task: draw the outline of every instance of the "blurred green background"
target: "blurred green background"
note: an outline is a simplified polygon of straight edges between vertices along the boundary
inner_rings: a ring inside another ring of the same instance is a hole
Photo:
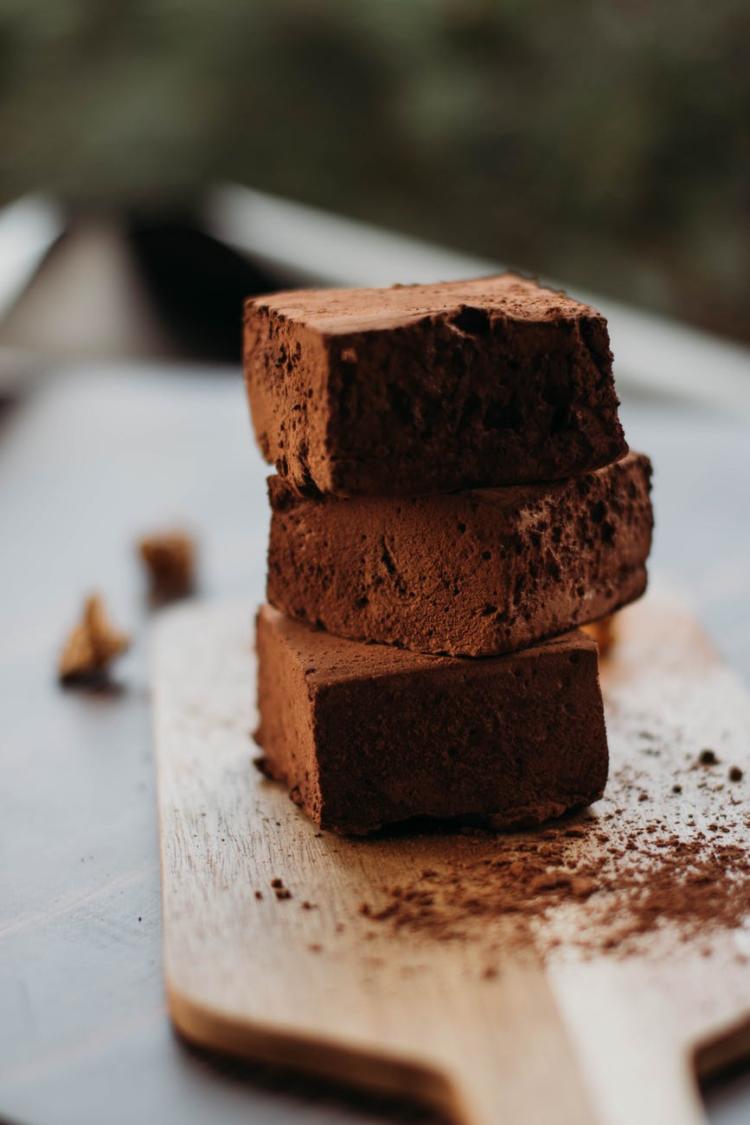
[[[0,8],[0,199],[39,189],[54,192],[76,208],[177,209],[198,198],[204,186],[228,179],[366,219],[675,315],[750,340],[747,294],[750,287],[750,5],[747,0],[634,0],[503,2],[468,0],[77,0],[4,0]]]

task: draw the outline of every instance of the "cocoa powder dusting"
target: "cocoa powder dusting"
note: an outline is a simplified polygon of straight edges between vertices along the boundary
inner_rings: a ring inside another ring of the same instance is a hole
[[[556,824],[543,831],[500,835],[476,830],[435,840],[435,851],[443,863],[417,871],[412,879],[398,886],[384,886],[358,908],[369,924],[376,924],[395,934],[412,934],[424,940],[492,942],[492,956],[502,959],[502,951],[532,948],[543,957],[562,944],[586,957],[606,951],[622,957],[636,950],[642,937],[660,931],[682,942],[708,938],[714,931],[739,928],[750,915],[750,849],[745,842],[748,824],[741,800],[732,804],[719,792],[705,788],[694,768],[696,758],[709,765],[702,753],[660,759],[649,746],[643,749],[644,768],[631,759],[613,772],[605,798],[592,811]]]

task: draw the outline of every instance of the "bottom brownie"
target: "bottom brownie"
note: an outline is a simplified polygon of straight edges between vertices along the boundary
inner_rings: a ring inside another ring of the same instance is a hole
[[[257,617],[259,728],[255,737],[265,753],[259,765],[268,776],[286,783],[292,798],[319,826],[347,834],[363,834],[388,824],[416,817],[488,819],[497,827],[537,823],[601,797],[607,779],[608,755],[595,643],[579,631],[508,656],[475,659],[433,656],[338,638],[291,620],[265,605]]]

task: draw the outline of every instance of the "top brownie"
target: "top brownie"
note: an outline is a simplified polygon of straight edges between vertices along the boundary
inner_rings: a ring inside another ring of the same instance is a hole
[[[619,420],[606,321],[595,309],[514,274],[473,280],[377,289],[299,290],[252,299],[245,305],[245,374],[255,432],[263,455],[295,491],[342,495],[403,495],[559,479],[606,464],[628,451]]]

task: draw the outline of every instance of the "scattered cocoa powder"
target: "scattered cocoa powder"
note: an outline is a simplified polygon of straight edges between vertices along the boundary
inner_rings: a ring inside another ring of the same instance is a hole
[[[270,884],[274,892],[276,899],[281,901],[291,899],[292,895],[288,888],[285,887],[283,880],[279,877],[275,877],[271,880]]]
[[[412,881],[384,888],[358,908],[364,917],[396,934],[412,934],[423,940],[483,942],[492,931],[498,951],[531,948],[544,957],[563,944],[587,957],[605,951],[622,957],[634,951],[644,935],[670,931],[681,941],[700,940],[710,952],[710,933],[738,927],[750,916],[750,847],[745,843],[748,817],[734,818],[732,805],[710,789],[704,791],[691,772],[694,755],[683,765],[666,767],[647,755],[652,764],[643,772],[630,760],[614,772],[605,798],[595,811],[558,823],[544,831],[498,835],[476,829],[435,843],[443,864],[418,869]],[[667,813],[661,812],[657,793],[681,792],[690,794]],[[645,779],[655,795],[646,807],[643,802]],[[696,823],[697,802],[699,789],[701,814]]]
[[[545,922],[553,911],[567,904],[585,903],[588,910],[581,929],[568,942],[588,953],[618,947],[626,953],[637,936],[651,932],[668,923],[679,924],[682,941],[720,927],[738,927],[750,912],[750,863],[744,849],[731,844],[710,842],[699,832],[691,843],[668,836],[639,845],[615,849],[604,859],[569,854],[569,839],[561,835],[555,867],[547,868],[548,856],[540,857],[534,849],[522,851],[521,874],[501,869],[483,856],[464,856],[431,881],[431,894],[423,894],[419,880],[399,893],[386,892],[384,905],[364,911],[372,921],[389,925],[393,931],[407,930],[442,940],[465,939],[476,921],[505,918],[511,925],[503,940],[507,946],[527,943],[532,929],[534,945],[544,953],[554,935],[546,935],[534,925]]]

